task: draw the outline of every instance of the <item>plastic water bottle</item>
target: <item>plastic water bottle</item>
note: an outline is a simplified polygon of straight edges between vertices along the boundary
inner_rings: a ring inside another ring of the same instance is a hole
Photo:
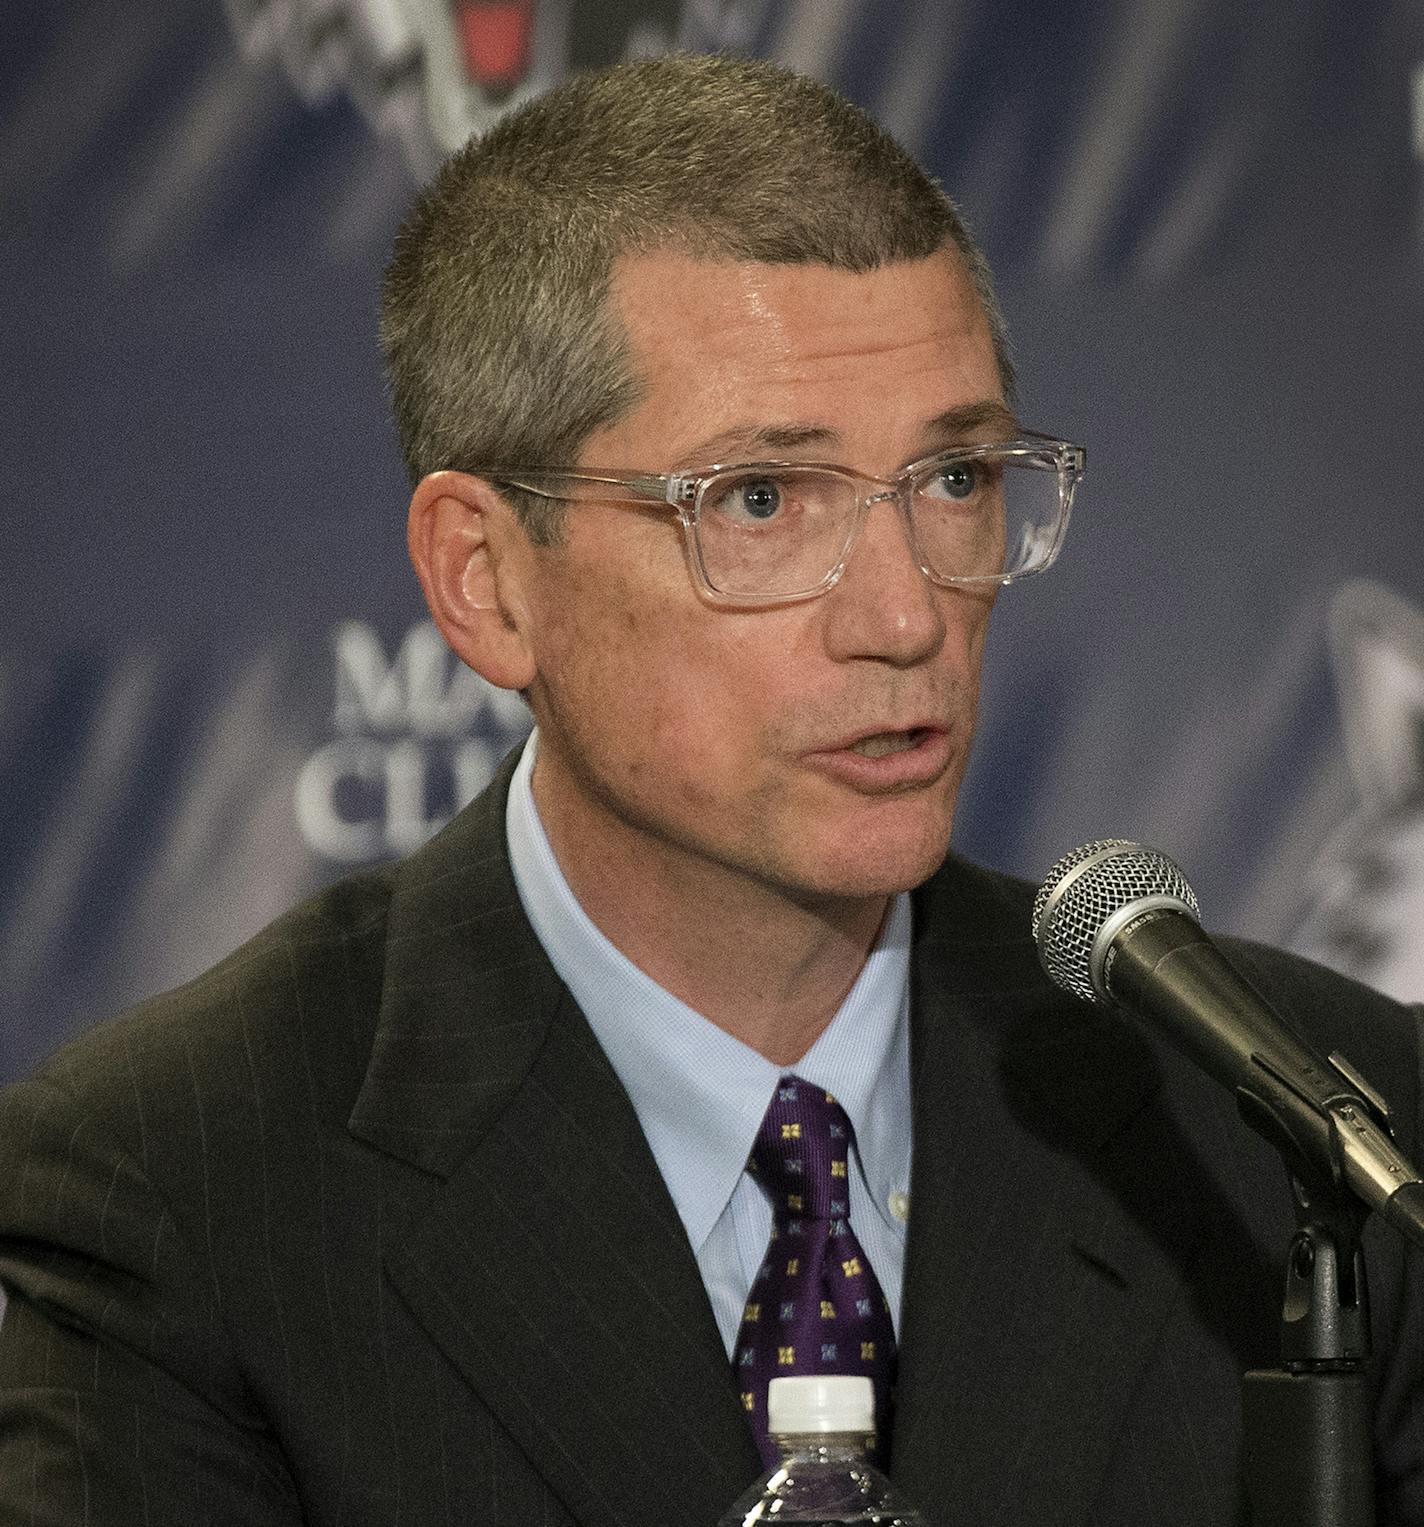
[[[773,1379],[768,1392],[768,1428],[781,1451],[780,1461],[754,1484],[721,1519],[718,1527],[753,1527],[783,1523],[815,1524],[819,1527],[838,1527],[842,1524],[872,1524],[876,1527],[925,1527],[919,1513],[900,1498],[888,1480],[868,1459],[874,1436],[874,1398],[871,1380],[863,1376],[799,1376]]]

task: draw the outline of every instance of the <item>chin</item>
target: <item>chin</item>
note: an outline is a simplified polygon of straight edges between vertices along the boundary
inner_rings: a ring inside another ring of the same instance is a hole
[[[850,837],[830,846],[818,865],[806,868],[805,883],[821,895],[838,899],[860,899],[889,896],[917,888],[936,872],[950,848],[947,823],[932,832],[908,841],[894,835],[858,842]]]

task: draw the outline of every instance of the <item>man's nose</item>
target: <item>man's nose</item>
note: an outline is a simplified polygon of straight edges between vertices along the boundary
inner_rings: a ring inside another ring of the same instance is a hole
[[[899,666],[908,666],[934,655],[944,642],[946,631],[943,611],[934,586],[921,570],[915,555],[906,518],[895,493],[880,493],[867,500],[864,522],[839,584],[827,594],[827,640],[834,656],[875,658]]]

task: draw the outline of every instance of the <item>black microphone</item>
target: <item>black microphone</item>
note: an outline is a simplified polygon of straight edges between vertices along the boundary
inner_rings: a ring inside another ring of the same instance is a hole
[[[1087,1000],[1121,1007],[1163,1028],[1207,1073],[1234,1091],[1245,1119],[1281,1149],[1292,1171],[1306,1180],[1312,1173],[1331,1184],[1341,1181],[1408,1238],[1424,1246],[1424,1181],[1389,1137],[1387,1103],[1337,1052],[1324,1059],[1290,1029],[1204,932],[1199,923],[1197,899],[1174,861],[1155,849],[1125,840],[1099,840],[1075,850],[1056,863],[1034,901],[1033,934],[1044,969],[1057,987]]]

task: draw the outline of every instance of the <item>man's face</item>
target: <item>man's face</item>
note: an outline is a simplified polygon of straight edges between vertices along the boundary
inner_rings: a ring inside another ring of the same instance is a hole
[[[981,652],[993,595],[936,588],[916,568],[895,503],[874,505],[841,582],[818,598],[770,609],[716,608],[694,590],[674,517],[584,502],[569,505],[562,545],[530,550],[529,611],[538,676],[530,693],[541,735],[534,793],[561,861],[642,877],[643,889],[694,889],[710,909],[721,895],[768,888],[802,902],[880,896],[921,883],[943,858],[975,720]],[[701,262],[667,253],[627,258],[616,267],[613,294],[646,395],[632,413],[588,439],[577,467],[667,472],[756,459],[831,461],[883,477],[945,445],[1011,435],[986,319],[958,259],[946,253],[857,275],[821,267]]]

